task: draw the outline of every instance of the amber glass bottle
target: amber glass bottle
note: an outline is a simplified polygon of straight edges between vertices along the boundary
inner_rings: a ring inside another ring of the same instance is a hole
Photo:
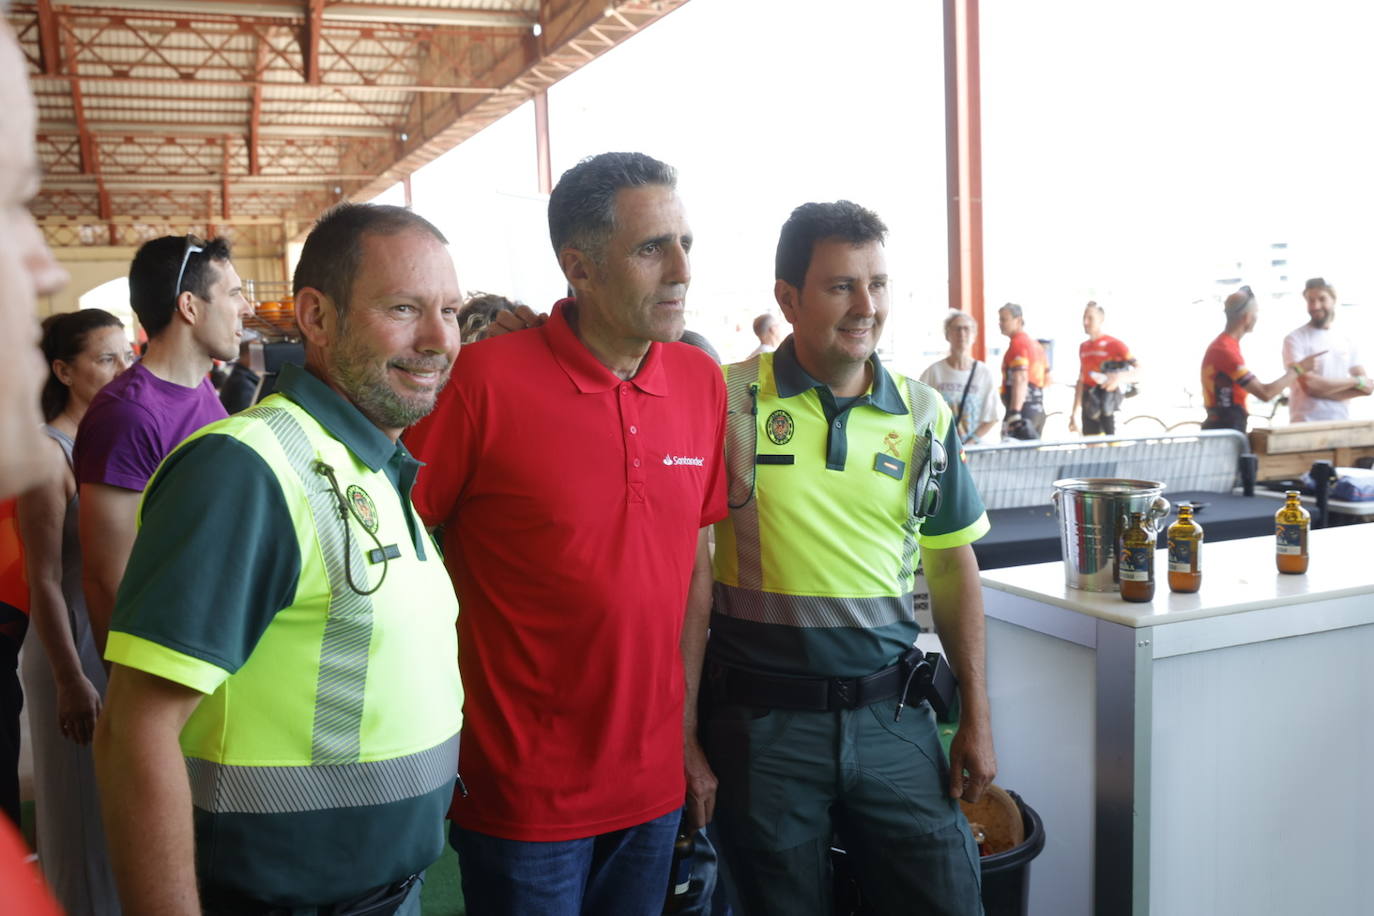
[[[1308,537],[1310,525],[1310,513],[1300,504],[1298,491],[1287,491],[1284,506],[1275,514],[1276,530],[1276,561],[1278,572],[1288,574],[1305,574],[1309,564]]]
[[[663,912],[667,914],[676,914],[686,909],[693,901],[690,891],[692,880],[692,861],[695,833],[684,826],[680,828],[673,847],[670,875],[671,879]]]
[[[1201,584],[1200,549],[1203,538],[1203,529],[1192,518],[1193,506],[1187,502],[1178,505],[1178,519],[1168,528],[1168,583],[1171,591],[1189,593],[1198,591]]]
[[[1135,602],[1150,602],[1155,593],[1154,559],[1156,544],[1155,534],[1142,513],[1131,512],[1129,524],[1123,535],[1119,566],[1120,593],[1124,600]]]

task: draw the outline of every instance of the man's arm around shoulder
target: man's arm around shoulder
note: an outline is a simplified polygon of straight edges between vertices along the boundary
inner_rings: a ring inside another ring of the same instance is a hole
[[[924,574],[928,584],[936,630],[959,683],[960,697],[960,725],[950,749],[951,772],[949,795],[976,802],[996,775],[996,762],[991,731],[985,669],[985,628],[981,586],[976,559],[971,544],[945,549],[922,548]]]
[[[98,721],[95,740],[95,763],[106,835],[123,911],[148,916],[194,916],[200,912],[195,873],[195,854],[191,792],[179,740],[180,732],[203,696],[199,691],[142,671],[115,664],[110,680],[103,714]]]

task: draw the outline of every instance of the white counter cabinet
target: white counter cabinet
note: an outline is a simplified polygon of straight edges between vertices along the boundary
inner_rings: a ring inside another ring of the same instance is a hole
[[[1358,525],[1311,532],[1311,569],[1303,577],[1277,574],[1272,537],[1203,544],[1203,588],[1191,596],[1168,591],[1163,551],[1157,557],[1157,597],[1149,604],[1124,603],[1119,596],[1067,589],[1061,562],[999,569],[982,574],[988,623],[988,676],[1001,785],[1019,792],[1046,822],[1047,846],[1031,868],[1033,916],[1196,916],[1374,913],[1374,526]]]

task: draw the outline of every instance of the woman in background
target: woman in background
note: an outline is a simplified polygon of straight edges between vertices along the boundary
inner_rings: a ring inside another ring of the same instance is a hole
[[[28,700],[34,759],[34,786],[39,864],[63,909],[72,914],[118,914],[119,906],[105,848],[90,745],[106,684],[106,675],[92,637],[81,584],[81,561],[77,530],[77,489],[72,470],[72,448],[78,425],[95,393],[132,363],[132,350],[120,321],[99,308],[50,316],[44,323],[41,347],[50,372],[42,392],[42,409],[53,462],[62,462],[62,472],[18,499],[18,520],[30,589],[31,625],[38,640],[29,639],[21,667]]]
[[[919,380],[937,390],[946,401],[954,414],[961,443],[965,445],[989,444],[998,441],[998,409],[997,382],[986,364],[972,358],[972,346],[977,333],[977,322],[967,313],[951,309],[944,322],[945,336],[950,345],[949,356],[926,368]]]

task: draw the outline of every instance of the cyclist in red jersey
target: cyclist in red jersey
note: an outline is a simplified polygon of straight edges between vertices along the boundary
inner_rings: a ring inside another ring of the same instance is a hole
[[[1079,346],[1080,372],[1075,388],[1075,396],[1069,419],[1069,432],[1079,432],[1079,413],[1081,405],[1082,429],[1083,435],[1115,434],[1115,414],[1124,399],[1127,385],[1136,378],[1137,362],[1125,343],[1104,333],[1105,310],[1094,301],[1088,301],[1083,314],[1083,327],[1088,339]]]
[[[1007,437],[1018,439],[1039,439],[1045,422],[1043,391],[1049,382],[1048,362],[1043,347],[1024,330],[1024,320],[1022,306],[1008,302],[998,312],[1000,332],[1009,338],[1008,347],[1003,357],[1001,397],[1005,406],[1004,433]]]
[[[1304,373],[1312,371],[1316,358],[1324,353],[1313,353],[1286,367],[1284,375],[1272,382],[1263,384],[1246,366],[1240,350],[1240,340],[1256,327],[1258,316],[1258,301],[1249,286],[1243,286],[1225,299],[1226,328],[1208,347],[1202,360],[1201,377],[1204,405],[1208,414],[1202,425],[1202,429],[1233,429],[1246,433],[1248,418],[1246,403],[1248,393],[1267,401],[1278,395]]]

